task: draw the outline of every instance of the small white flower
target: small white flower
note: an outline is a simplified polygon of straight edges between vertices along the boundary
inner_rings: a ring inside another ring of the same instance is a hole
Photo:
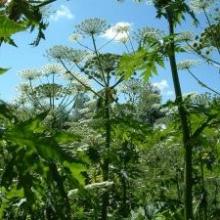
[[[117,33],[121,33],[128,32],[130,29],[130,25],[131,27],[130,23],[126,22],[120,22],[115,26],[115,30]]]
[[[75,42],[79,40],[80,40],[81,36],[80,34],[75,33],[69,36],[69,41],[71,42]]]

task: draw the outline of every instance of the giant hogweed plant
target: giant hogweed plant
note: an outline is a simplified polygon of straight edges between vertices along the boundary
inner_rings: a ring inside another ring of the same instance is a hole
[[[90,184],[97,181],[113,181],[114,179],[115,184],[119,182],[124,190],[124,196],[120,198],[119,206],[121,207],[122,217],[127,217],[130,211],[128,202],[129,180],[128,174],[132,169],[129,164],[136,160],[135,151],[138,141],[142,133],[148,131],[148,123],[142,123],[140,119],[136,117],[134,112],[127,114],[125,109],[126,105],[120,104],[118,99],[120,96],[120,87],[123,83],[125,76],[123,72],[117,76],[119,62],[121,55],[103,52],[106,46],[116,39],[116,37],[104,43],[98,38],[107,30],[108,26],[105,21],[97,18],[84,20],[81,24],[76,25],[74,34],[70,37],[77,45],[82,47],[82,50],[72,48],[63,46],[55,46],[48,50],[48,55],[62,65],[65,70],[65,74],[69,76],[74,81],[80,83],[90,98],[79,112],[79,119],[75,121],[72,129],[76,132],[88,132],[84,139],[85,143],[83,151],[86,151],[93,162],[96,166],[96,170],[91,169],[87,180]],[[94,215],[102,216],[100,218],[105,219],[115,212],[112,197],[119,196],[119,192],[112,190],[104,191],[101,198],[101,207],[99,208],[100,212],[94,212]],[[121,39],[126,51],[133,48],[133,46],[128,31],[128,26],[117,27],[117,34],[123,33],[124,38]],[[130,154],[127,159],[122,156],[124,150]],[[82,81],[83,75],[89,82]],[[121,141],[118,140],[121,134]],[[121,166],[117,167],[120,162]],[[91,178],[92,172],[94,177]],[[128,104],[132,107],[132,103]]]
[[[112,105],[117,101],[115,96],[117,85],[121,83],[124,77],[118,78],[115,77],[115,72],[118,65],[119,55],[108,53],[102,53],[99,47],[103,48],[106,45],[98,45],[97,40],[98,36],[104,33],[108,27],[105,21],[97,18],[87,19],[75,27],[75,33],[71,38],[78,44],[82,46],[82,50],[78,50],[62,46],[55,46],[48,51],[49,56],[54,59],[62,65],[68,75],[74,80],[83,86],[85,90],[89,92],[97,101],[97,107],[95,117],[98,119],[102,118],[102,124],[99,123],[101,129],[104,133],[104,148],[102,148],[101,159],[100,163],[103,181],[109,181],[109,169],[110,159],[108,155],[111,149],[112,136],[111,138],[112,128],[111,124],[112,116]],[[107,219],[107,208],[109,204],[109,193],[104,191],[102,198],[102,209],[101,213],[102,219]],[[81,80],[80,74],[85,76],[88,80],[93,82],[96,86],[91,86]],[[83,43],[79,37],[85,37],[89,39],[92,44],[88,46]],[[71,69],[71,65],[75,65],[73,69]]]

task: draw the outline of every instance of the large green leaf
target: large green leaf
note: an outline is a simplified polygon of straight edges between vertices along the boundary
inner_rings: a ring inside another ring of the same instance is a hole
[[[85,166],[85,165],[78,163],[73,163],[65,162],[64,165],[66,167],[69,169],[73,177],[82,185],[84,185],[84,180],[85,180],[83,176],[82,177],[82,172],[85,172],[87,170]]]
[[[35,139],[35,146],[40,156],[46,160],[51,161],[55,161],[63,163],[65,161],[74,161],[74,158],[69,154],[62,149],[53,139],[53,137],[47,137],[43,138]]]
[[[164,66],[163,58],[160,53],[156,51],[152,51],[148,52],[144,49],[141,49],[132,54],[127,54],[121,57],[121,59],[119,65],[119,73],[123,74],[127,80],[128,79],[133,75],[133,74],[137,72],[141,74],[143,76],[144,80],[148,80],[153,74],[157,74],[157,67],[158,65],[162,67]]]
[[[67,136],[70,142],[70,138],[69,134],[61,133],[61,132],[54,137],[53,135],[48,133],[42,122],[46,116],[48,112],[41,114],[32,119],[26,120],[27,121],[17,123],[7,130],[4,135],[6,140],[11,143],[15,144],[22,148],[26,148],[29,150],[37,152],[39,156],[48,161],[55,161],[64,162],[65,160],[69,161],[73,161],[72,157],[62,149],[57,141],[59,141],[62,143],[67,143]],[[71,143],[74,136],[72,134]]]
[[[10,38],[11,36],[12,35],[18,32],[22,31],[26,29],[26,27],[25,23],[22,23],[16,22],[8,18],[4,15],[0,15],[0,38]]]
[[[56,132],[53,136],[55,141],[60,144],[67,144],[80,139],[80,136],[70,133],[62,131],[60,132]]]

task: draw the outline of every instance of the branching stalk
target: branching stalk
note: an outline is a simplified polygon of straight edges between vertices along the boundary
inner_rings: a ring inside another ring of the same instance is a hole
[[[94,35],[91,35],[94,48],[96,56],[97,56],[98,61],[101,71],[101,75],[104,82],[107,87],[107,82],[105,78],[105,73],[100,59],[99,52],[98,52],[95,40]]]
[[[203,87],[209,90],[217,95],[220,95],[220,93],[217,91],[213,89],[203,82],[194,74],[192,72],[190,69],[187,69],[189,73],[198,83],[199,84]]]
[[[60,60],[61,64],[62,64],[66,71],[66,73],[70,74],[74,79],[87,89],[97,96],[101,98],[103,97],[99,94],[89,86],[84,83],[70,71],[62,60],[61,58]]]

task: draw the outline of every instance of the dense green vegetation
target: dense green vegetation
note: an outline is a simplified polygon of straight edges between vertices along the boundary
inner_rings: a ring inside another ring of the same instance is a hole
[[[15,104],[0,101],[0,110],[0,219],[15,220],[54,220],[89,219],[176,220],[220,220],[220,179],[219,175],[220,133],[220,93],[199,79],[191,68],[198,63],[190,59],[177,63],[177,55],[184,54],[197,56],[211,68],[215,67],[219,72],[220,38],[220,21],[218,1],[195,0],[191,1],[175,0],[151,0],[157,12],[155,19],[165,19],[169,30],[165,32],[155,28],[145,27],[133,33],[129,33],[126,26],[119,27],[117,33],[126,36],[120,40],[126,50],[119,54],[107,51],[113,40],[100,45],[99,38],[109,27],[106,21],[99,18],[87,19],[76,25],[72,36],[73,46],[55,45],[47,50],[48,60],[54,63],[46,65],[41,68],[24,70],[21,74],[23,81]],[[21,31],[37,29],[38,33],[33,45],[37,46],[44,37],[44,31],[47,27],[41,9],[54,1],[13,1],[0,3],[0,42],[17,46],[11,35]],[[160,68],[166,68],[172,76],[176,99],[163,102],[159,90],[149,82],[151,76],[157,74]],[[207,94],[183,94],[179,77],[179,71],[186,71],[196,82],[207,90]],[[176,31],[183,21],[193,22],[197,25],[201,22],[195,12],[196,8],[204,14],[207,24],[195,37],[193,33]],[[7,74],[7,69],[0,67],[0,74]]]

